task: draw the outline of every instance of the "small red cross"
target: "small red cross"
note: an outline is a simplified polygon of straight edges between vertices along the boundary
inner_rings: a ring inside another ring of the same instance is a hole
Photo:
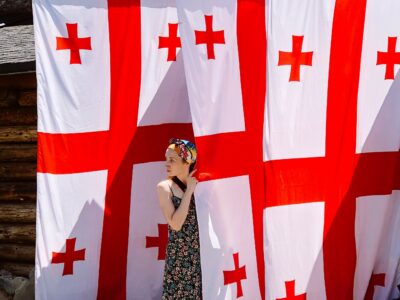
[[[304,36],[296,36],[292,35],[292,52],[279,51],[279,55],[278,66],[287,65],[291,65],[291,68],[289,81],[300,81],[300,71],[301,65],[305,65],[310,66],[312,65],[312,60],[313,52],[301,52],[302,48],[303,40]]]
[[[63,276],[66,275],[72,275],[73,273],[73,263],[76,261],[85,260],[85,249],[77,250],[75,252],[75,248],[76,238],[71,238],[73,239],[67,239],[66,242],[66,249],[65,253],[62,253],[52,252],[52,259],[51,263],[56,264],[60,263],[64,263]]]
[[[195,30],[196,45],[202,44],[206,44],[207,46],[207,53],[208,59],[215,59],[214,44],[225,44],[224,33],[223,29],[218,31],[213,31],[212,25],[213,17],[212,15],[205,15],[205,19],[206,29],[205,31],[201,31]]]
[[[71,24],[67,23],[66,26],[67,26],[68,38],[64,37],[56,37],[57,45],[55,50],[71,50],[70,57],[70,64],[81,64],[80,50],[92,50],[91,45],[91,38],[89,37],[82,38],[78,38],[77,24]]]
[[[235,283],[237,284],[237,298],[243,297],[243,293],[241,281],[247,278],[246,275],[246,269],[245,265],[239,268],[239,253],[234,253],[233,256],[235,269],[233,270],[227,271],[223,271],[224,277],[224,285]]]
[[[277,298],[277,300],[306,300],[306,293],[304,293],[300,295],[295,295],[295,280],[291,280],[293,281],[286,281],[285,284],[286,294],[286,298]]]
[[[367,290],[365,296],[364,300],[372,300],[374,295],[374,287],[377,286],[385,286],[385,274],[383,273],[379,273],[381,274],[372,274],[369,282]]]
[[[382,52],[378,51],[377,54],[377,65],[386,64],[385,80],[388,79],[394,79],[394,65],[396,64],[400,64],[400,52],[396,52],[396,47],[397,37],[388,37],[388,51],[386,52]]]
[[[167,224],[158,224],[158,230],[159,236],[157,237],[152,237],[146,236],[146,248],[158,247],[158,255],[157,259],[160,260],[165,260],[167,243],[168,243],[168,229]]]
[[[177,48],[181,48],[181,39],[177,35],[178,28],[178,24],[176,23],[168,23],[169,32],[169,36],[168,37],[164,37],[160,36],[159,39],[159,44],[158,49],[164,48],[168,48],[168,54],[167,61],[176,61],[176,50]]]

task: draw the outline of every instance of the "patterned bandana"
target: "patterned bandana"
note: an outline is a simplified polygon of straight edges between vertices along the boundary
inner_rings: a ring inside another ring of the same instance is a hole
[[[169,145],[168,147],[169,149],[173,149],[179,156],[189,164],[194,163],[196,162],[197,152],[196,146],[191,142],[190,141],[173,138],[172,137],[169,141]]]

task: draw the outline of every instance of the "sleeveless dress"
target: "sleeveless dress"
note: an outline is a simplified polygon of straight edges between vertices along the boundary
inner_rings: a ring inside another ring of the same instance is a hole
[[[179,299],[202,299],[202,290],[200,256],[200,252],[199,233],[194,196],[192,196],[187,217],[180,231],[175,231],[168,224],[168,243],[167,247],[163,281],[163,291],[162,300]],[[170,186],[172,194],[172,202],[176,210],[179,206],[182,199],[174,195]]]

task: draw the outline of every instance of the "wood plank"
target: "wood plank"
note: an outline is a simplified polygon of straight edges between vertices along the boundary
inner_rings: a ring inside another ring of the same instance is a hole
[[[23,203],[26,202],[36,202],[36,181],[27,181],[25,182],[0,182],[0,202],[14,202],[18,201]]]
[[[31,244],[31,245],[35,244],[36,230],[36,224],[0,224],[0,243],[12,243],[27,244]]]
[[[31,14],[32,12],[32,5],[31,1],[27,0],[14,0],[12,1],[0,1],[0,10],[2,14],[23,14],[21,13]]]
[[[36,142],[37,140],[37,130],[36,126],[12,126],[8,127],[0,127],[0,143],[27,142]]]
[[[35,89],[37,85],[35,72],[30,72],[32,73],[24,73],[8,75],[0,75],[0,87],[4,87],[12,89]]]
[[[18,93],[16,90],[5,88],[0,88],[0,107],[13,107],[18,106]]]
[[[37,125],[37,111],[35,106],[27,107],[5,107],[1,109],[0,120],[0,126],[6,126],[27,125]]]
[[[0,269],[3,269],[11,273],[15,276],[18,276],[29,277],[29,274],[34,267],[34,263],[28,263],[8,262],[0,262]]]
[[[2,261],[25,262],[30,263],[34,263],[35,261],[35,245],[29,245],[7,244],[0,244],[0,260]]]
[[[14,163],[3,162],[0,166],[0,180],[9,181],[16,181],[35,180],[36,176],[36,163],[30,162],[12,162]]]
[[[36,217],[36,203],[20,203],[0,203],[0,222],[11,223],[20,223],[18,224],[27,223],[35,223]]]
[[[18,99],[18,104],[21,106],[35,106],[36,108],[37,102],[37,93],[36,89],[32,90],[29,90],[21,91]]]
[[[15,144],[0,144],[0,162],[4,161],[5,162],[18,162],[16,161],[23,162],[36,162],[37,158],[37,143]]]

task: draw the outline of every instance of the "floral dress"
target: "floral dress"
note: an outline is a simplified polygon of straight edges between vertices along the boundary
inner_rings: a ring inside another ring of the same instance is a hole
[[[166,257],[163,281],[163,291],[162,300],[177,299],[202,299],[202,290],[200,256],[200,251],[199,234],[194,197],[192,197],[187,217],[180,231],[175,231],[168,224],[168,231],[169,239],[166,252]],[[176,210],[179,206],[182,199],[174,195],[171,188],[172,196],[172,202]]]

